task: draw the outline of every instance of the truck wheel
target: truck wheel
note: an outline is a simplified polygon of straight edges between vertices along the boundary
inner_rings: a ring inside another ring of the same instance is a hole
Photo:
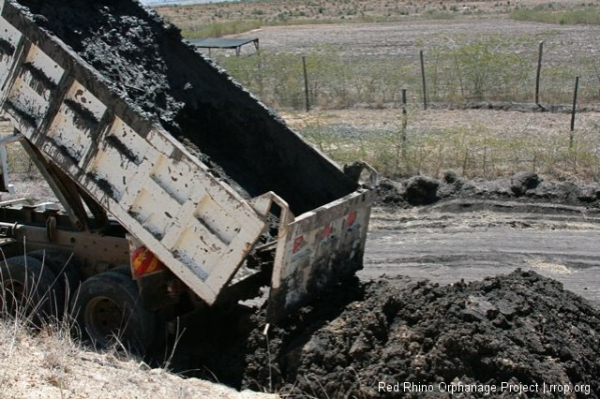
[[[48,267],[57,277],[66,296],[67,301],[77,289],[81,281],[81,274],[72,256],[66,252],[55,250],[50,250],[40,249],[42,250],[31,251],[27,255],[38,260]]]
[[[94,276],[84,281],[73,299],[73,314],[81,330],[82,338],[89,341],[97,348],[102,349],[119,342],[128,350],[138,354],[143,354],[150,346],[154,338],[156,327],[156,319],[153,313],[143,308],[139,296],[137,285],[132,279],[119,272],[108,271]]]
[[[29,256],[15,256],[0,263],[1,299],[2,311],[14,316],[26,316],[34,325],[38,325],[52,317],[60,317],[64,308],[64,293],[53,272],[48,268],[43,266],[41,262]]]
[[[124,275],[131,279],[132,276],[131,271],[131,266],[127,264],[123,265],[121,265],[113,268],[108,271],[112,272],[119,273]]]

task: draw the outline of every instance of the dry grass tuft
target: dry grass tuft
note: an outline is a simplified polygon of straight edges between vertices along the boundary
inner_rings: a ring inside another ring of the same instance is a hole
[[[3,398],[78,398],[110,399],[124,398],[267,398],[275,396],[250,392],[239,392],[224,386],[192,378],[185,379],[161,369],[150,369],[138,359],[113,352],[99,353],[88,351],[73,340],[63,325],[47,325],[39,331],[34,331],[14,319],[4,317],[0,322],[0,361],[2,365],[0,372],[0,390]]]
[[[89,351],[73,338],[73,319],[68,313],[59,320],[55,317],[35,318],[35,305],[31,299],[35,296],[24,293],[15,304],[0,311],[0,398],[41,398],[45,399],[88,398],[98,399],[133,398],[239,398],[266,398],[274,396],[248,392],[239,392],[224,386],[193,378],[185,379],[170,373],[165,369],[153,369],[117,345],[101,353]],[[0,279],[0,294],[4,299],[11,295],[11,284]],[[37,287],[35,280],[31,286]]]

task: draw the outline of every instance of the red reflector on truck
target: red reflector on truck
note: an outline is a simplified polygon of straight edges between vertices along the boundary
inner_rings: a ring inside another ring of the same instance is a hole
[[[357,213],[358,212],[354,211],[350,213],[347,218],[347,226],[348,228],[352,226],[356,220],[357,218]]]
[[[296,237],[293,243],[292,253],[294,254],[296,253],[305,246],[305,241],[303,236],[298,236],[300,237]]]
[[[133,253],[131,257],[131,262],[136,276],[140,276],[163,269],[164,265],[160,261],[153,253],[143,246],[136,249]]]

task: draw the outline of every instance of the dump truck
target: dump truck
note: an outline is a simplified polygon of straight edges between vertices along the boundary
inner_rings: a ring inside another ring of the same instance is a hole
[[[266,288],[268,322],[277,323],[321,291],[361,269],[377,172],[362,162],[343,169],[306,142],[269,109],[181,37],[177,31],[135,1],[81,3],[87,8],[83,15],[61,7],[79,7],[78,2],[4,0],[0,2],[0,108],[15,130],[0,140],[2,147],[20,145],[54,192],[59,204],[4,201],[0,207],[2,305],[12,311],[26,300],[36,304],[25,308],[38,318],[67,312],[75,318],[84,336],[101,347],[116,337],[136,348],[146,348],[153,342],[157,321],[172,320],[183,315],[256,297]],[[137,56],[125,61],[119,58],[107,63],[89,48],[104,48],[106,57],[124,57],[140,47],[128,46],[126,51],[119,47],[140,26],[147,30],[134,38],[139,41],[150,36],[156,69],[165,74],[148,80],[149,84],[163,79],[166,89],[135,87],[131,80],[145,74],[154,74],[154,67]],[[112,44],[101,35],[115,35],[127,20],[136,20],[117,43]],[[75,18],[66,29],[57,24],[71,12],[79,19],[90,18],[79,27]],[[10,190],[8,165],[4,159],[1,187]],[[171,103],[179,104],[172,121],[164,115]],[[117,21],[113,28],[87,25],[104,24],[102,17]],[[153,104],[135,100],[152,94]],[[114,65],[122,65],[119,74],[109,73]]]

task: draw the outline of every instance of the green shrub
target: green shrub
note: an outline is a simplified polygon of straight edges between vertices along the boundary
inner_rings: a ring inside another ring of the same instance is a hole
[[[588,6],[576,8],[558,10],[553,6],[540,6],[529,9],[522,8],[513,10],[510,14],[511,19],[526,21],[532,21],[565,25],[585,24],[590,25],[600,25],[600,7],[596,6]]]

